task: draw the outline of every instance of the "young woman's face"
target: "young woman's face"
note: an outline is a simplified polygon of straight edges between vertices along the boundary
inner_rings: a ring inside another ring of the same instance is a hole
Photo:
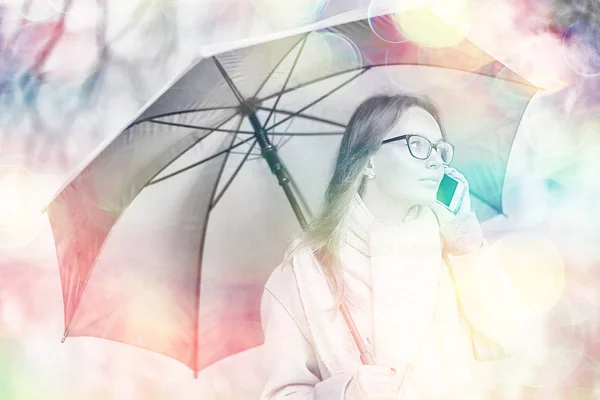
[[[380,191],[398,201],[411,205],[425,205],[433,203],[436,199],[437,190],[444,173],[444,167],[440,155],[433,148],[428,158],[423,160],[413,157],[409,151],[407,140],[403,139],[398,141],[383,144],[380,149],[372,158],[375,174],[374,180],[379,187]],[[419,135],[424,137],[434,144],[443,139],[439,125],[432,115],[420,107],[411,107],[405,111],[398,122],[386,136],[384,140],[403,135]]]

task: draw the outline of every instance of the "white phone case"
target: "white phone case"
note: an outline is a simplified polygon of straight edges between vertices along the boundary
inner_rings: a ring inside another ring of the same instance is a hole
[[[457,182],[457,185],[449,205],[444,204],[443,202],[437,201],[438,203],[443,205],[446,208],[453,213],[457,212],[461,204],[465,187],[463,183],[459,181],[454,178],[450,177],[452,179]]]
[[[463,195],[465,187],[464,183],[458,182],[457,188],[456,189],[452,198],[452,200],[449,206],[449,210],[455,213],[457,212],[459,207],[462,200]]]

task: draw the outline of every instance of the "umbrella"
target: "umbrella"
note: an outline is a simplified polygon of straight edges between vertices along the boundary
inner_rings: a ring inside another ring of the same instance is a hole
[[[207,54],[173,82],[143,110],[129,126],[103,146],[68,181],[47,209],[56,245],[64,300],[65,337],[70,336],[94,336],[130,344],[175,358],[196,372],[223,358],[262,343],[259,305],[264,281],[280,261],[287,242],[319,206],[344,127],[352,111],[364,98],[377,93],[417,92],[429,96],[439,106],[449,138],[457,148],[453,165],[469,178],[475,210],[482,220],[502,213],[502,188],[506,165],[518,124],[536,88],[466,39],[449,48],[422,47],[400,34],[392,14],[372,18],[340,23],[255,44]]]

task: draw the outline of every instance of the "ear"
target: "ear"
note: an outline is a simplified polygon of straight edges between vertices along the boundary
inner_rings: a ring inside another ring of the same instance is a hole
[[[375,167],[374,163],[373,158],[370,158],[364,171],[364,174],[367,179],[371,179],[375,178]]]

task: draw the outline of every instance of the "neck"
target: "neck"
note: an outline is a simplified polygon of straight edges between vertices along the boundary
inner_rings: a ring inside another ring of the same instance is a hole
[[[382,192],[374,182],[368,181],[366,184],[364,192],[361,196],[361,198],[374,217],[378,220],[389,222],[396,224],[402,224],[413,205],[399,201]]]

